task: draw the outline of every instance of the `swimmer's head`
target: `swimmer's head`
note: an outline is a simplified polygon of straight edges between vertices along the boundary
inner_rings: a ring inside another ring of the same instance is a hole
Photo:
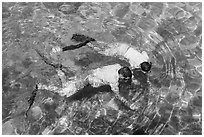
[[[147,72],[149,72],[151,70],[152,64],[151,62],[142,62],[140,65],[142,71]]]
[[[122,67],[122,68],[118,70],[119,78],[119,82],[122,83],[120,82],[125,83],[131,83],[132,77],[132,73],[129,67]]]
[[[126,67],[122,67],[122,68],[118,70],[118,74],[123,76],[125,78],[131,78],[132,77],[132,73],[130,69],[131,68],[129,68],[125,66]]]

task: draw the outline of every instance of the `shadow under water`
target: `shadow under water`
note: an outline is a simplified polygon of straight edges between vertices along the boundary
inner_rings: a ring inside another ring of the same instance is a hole
[[[112,92],[111,87],[108,85],[103,85],[99,87],[94,87],[89,84],[88,85],[84,87],[85,88],[79,90],[78,92],[71,96],[66,99],[70,101],[70,102],[78,100],[81,100],[86,98],[90,98],[95,95],[101,92]]]

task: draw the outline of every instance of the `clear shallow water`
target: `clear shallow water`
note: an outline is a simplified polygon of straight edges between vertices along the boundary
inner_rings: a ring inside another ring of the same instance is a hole
[[[202,77],[201,73],[202,61],[201,37],[202,33],[201,17],[202,9],[201,3],[87,3],[3,3],[2,6],[2,50],[3,55],[2,76],[3,85],[2,114],[3,134],[118,134],[161,134],[165,135],[174,134],[202,134],[201,116],[202,112],[202,94],[201,85]],[[120,42],[129,44],[139,50],[147,52],[153,65],[151,71],[148,75],[148,79],[139,71],[134,73],[137,83],[130,86],[124,86],[122,90],[126,93],[134,95],[126,96],[123,94],[119,97],[113,93],[108,85],[99,88],[85,87],[72,97],[68,98],[57,94],[49,90],[39,90],[34,100],[34,104],[28,112],[27,119],[24,114],[29,106],[28,100],[32,95],[36,83],[40,83],[48,86],[55,86],[59,88],[63,87],[63,80],[58,75],[57,69],[48,63],[35,52],[35,48],[42,52],[52,63],[61,63],[64,67],[63,71],[67,71],[64,81],[74,75],[86,75],[88,70],[93,69],[107,65],[118,63],[124,66],[129,66],[129,63],[117,57],[108,57],[98,53],[98,49],[91,48],[91,46],[85,46],[78,49],[57,54],[51,54],[52,48],[57,46],[61,48],[70,45],[77,44],[71,40],[74,33],[80,33],[94,38],[99,43],[93,43],[93,46],[102,50],[109,43]],[[131,110],[130,106],[134,101],[136,105],[135,110]],[[32,108],[40,106],[41,111],[37,112]],[[135,96],[135,100],[131,99]]]

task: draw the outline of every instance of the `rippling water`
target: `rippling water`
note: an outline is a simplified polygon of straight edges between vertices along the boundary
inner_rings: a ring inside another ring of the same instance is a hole
[[[49,2],[45,3],[39,2],[22,2],[18,3],[14,2],[8,3],[3,1],[2,6],[2,99],[2,122],[3,134],[64,134],[68,135],[75,134],[91,134],[138,135],[201,135],[202,133],[202,70],[202,3],[196,2],[177,2],[171,3],[155,2],[151,3],[147,2],[123,3],[114,2],[104,3],[99,2],[95,3],[81,2]],[[94,69],[105,66],[115,64],[131,67],[131,64],[124,57],[114,54],[109,56],[102,54],[107,48],[113,49],[112,53],[117,52],[110,46],[116,43],[125,43],[132,47],[140,52],[146,51],[153,65],[150,73],[145,73],[138,69],[132,69],[133,77],[131,84],[119,84],[119,93],[117,94],[111,90],[110,85],[103,85],[100,87],[93,87],[85,81],[84,88],[80,89],[72,96],[68,97],[59,95],[54,89],[61,89],[66,88],[66,82],[74,77],[86,77]],[[29,100],[32,96],[36,84],[44,85],[45,89],[39,89],[33,103],[29,109]],[[80,46],[80,42],[85,40],[87,37],[95,39],[88,44]],[[81,34],[77,41],[73,39],[76,34]],[[62,51],[63,47],[68,47],[66,51]],[[28,117],[23,113],[28,112]],[[38,112],[33,108],[38,108]]]

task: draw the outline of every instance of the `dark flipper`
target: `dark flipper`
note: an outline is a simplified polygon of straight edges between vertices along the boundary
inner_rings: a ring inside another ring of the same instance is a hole
[[[28,101],[29,105],[29,106],[25,114],[27,118],[27,114],[30,109],[34,103],[35,98],[37,94],[38,89],[38,85],[37,84],[35,88],[32,92],[32,94]]]
[[[70,39],[76,42],[84,43],[85,41],[89,41],[89,42],[94,40],[95,41],[93,38],[86,36],[82,34],[73,34],[72,38]]]
[[[96,41],[95,39],[79,34],[74,34],[72,38],[71,39],[77,42],[81,42],[81,43],[74,45],[70,45],[62,48],[62,51],[72,50],[80,48],[84,46],[86,46],[86,44],[92,41]]]

